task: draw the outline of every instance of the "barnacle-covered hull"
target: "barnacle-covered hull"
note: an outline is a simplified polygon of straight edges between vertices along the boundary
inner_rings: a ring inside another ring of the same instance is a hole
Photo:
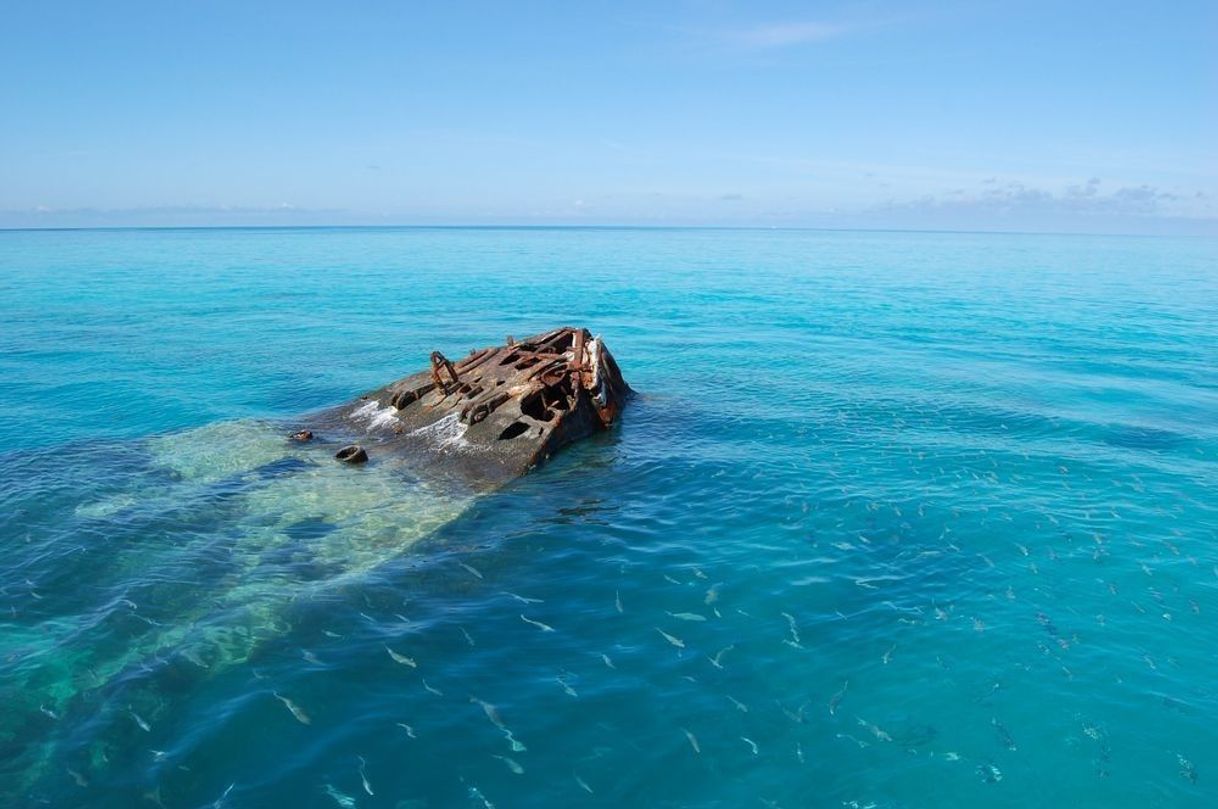
[[[320,441],[353,440],[363,454],[346,447],[339,451],[348,462],[374,461],[380,453],[412,453],[420,470],[459,475],[477,484],[498,484],[525,473],[568,444],[609,428],[616,420],[631,391],[605,344],[586,329],[564,327],[518,341],[509,337],[505,345],[476,350],[455,363],[434,351],[430,368],[370,392],[351,403],[325,413],[305,425]]]

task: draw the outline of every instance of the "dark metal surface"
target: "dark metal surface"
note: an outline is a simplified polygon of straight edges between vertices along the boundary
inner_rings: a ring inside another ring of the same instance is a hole
[[[392,452],[410,453],[420,471],[440,471],[458,475],[478,484],[498,484],[531,470],[565,445],[613,426],[631,392],[609,350],[587,330],[565,327],[519,340],[508,338],[505,345],[476,350],[454,363],[438,351],[430,355],[430,368],[368,393],[355,402],[322,414],[306,425],[323,439],[357,439],[373,463],[380,454]]]

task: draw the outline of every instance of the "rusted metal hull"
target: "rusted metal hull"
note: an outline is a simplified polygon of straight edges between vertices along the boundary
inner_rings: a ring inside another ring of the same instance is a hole
[[[617,419],[631,391],[612,356],[601,340],[584,329],[564,327],[532,337],[474,351],[456,363],[433,351],[430,368],[382,387],[304,424],[293,439],[326,442],[353,440],[359,452],[346,445],[338,453],[346,463],[373,462],[383,453],[412,453],[420,470],[458,475],[478,484],[498,484],[527,472],[568,444],[609,428]]]

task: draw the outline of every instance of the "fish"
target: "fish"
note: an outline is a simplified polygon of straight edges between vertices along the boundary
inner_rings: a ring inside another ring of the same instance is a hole
[[[301,649],[302,658],[307,662],[314,665],[322,665],[322,663],[318,657],[312,652],[305,649]]]
[[[593,789],[578,775],[573,774],[573,778],[580,787],[590,794],[594,794]]]
[[[1106,742],[1100,742],[1099,755],[1095,762],[1096,766],[1096,774],[1100,777],[1107,777],[1110,773],[1108,768],[1111,758],[1111,750],[1109,746]]]
[[[311,720],[301,707],[288,698],[281,695],[277,692],[272,692],[274,697],[282,702],[285,706],[299,722],[305,725],[311,725]]]
[[[801,764],[805,764],[805,759],[804,752],[801,743],[797,742],[795,748],[795,754],[797,761]]]
[[[88,787],[89,783],[85,777],[80,773],[74,770],[70,768],[65,768],[67,772],[73,779],[78,786],[83,787]]]
[[[867,721],[859,717],[856,717],[858,725],[865,728],[880,741],[891,742],[892,738],[889,734],[874,724]]]
[[[510,592],[505,591],[502,593],[524,604],[530,604],[543,603],[545,602],[541,599],[526,597]]]
[[[417,737],[413,728],[409,724],[398,722],[396,725],[402,728],[406,731],[408,737],[412,739],[416,739]]]
[[[717,602],[720,596],[720,587],[724,583],[720,582],[712,585],[706,592],[704,600],[704,604],[709,606]]]
[[[886,665],[890,663],[893,651],[898,647],[894,644],[883,654],[882,659],[882,663]]]
[[[129,712],[139,728],[146,732],[150,732],[152,727],[132,709],[129,706]]]
[[[527,748],[525,745],[517,740],[508,728],[502,728],[504,735],[508,742],[510,747],[513,752],[526,752]]]
[[[791,636],[790,645],[798,648],[801,647],[801,640],[798,631],[795,618],[790,613],[783,612],[782,614],[786,619],[788,623]]]
[[[805,713],[810,702],[805,702],[798,707],[797,711],[792,711],[784,706],[780,700],[774,700],[787,718],[797,724],[805,724]]]
[[[385,648],[392,660],[397,663],[413,668],[417,668],[417,664],[415,660],[411,658],[396,652],[386,645]]]
[[[685,728],[681,728],[689,743],[696,754],[700,754],[701,750],[697,739],[695,735]]]
[[[471,647],[475,646],[475,641],[467,630],[463,627],[458,627],[467,642]]]
[[[740,739],[750,746],[752,752],[755,756],[759,754],[759,748],[755,741],[752,740],[747,737],[741,736]]]
[[[53,720],[59,721],[60,717],[60,714],[48,708],[44,704],[39,707],[40,712],[44,714]]]
[[[436,696],[443,696],[443,692],[440,690],[428,684],[425,678],[420,677],[421,682],[425,690],[430,693]]]
[[[325,786],[325,793],[334,800],[338,805],[344,809],[354,809],[356,802],[354,798],[339,791],[333,786],[327,783]]]
[[[728,700],[741,712],[746,713],[748,712],[748,707],[743,703],[730,695],[725,695]]]
[[[235,786],[235,783],[231,783],[224,791],[221,795],[212,805],[213,809],[220,809],[227,797]]]
[[[680,639],[668,633],[657,627],[654,629],[669,643],[675,647],[682,649],[685,648],[685,643]]]
[[[1191,783],[1197,783],[1198,778],[1196,769],[1192,762],[1179,753],[1177,753],[1177,758],[1180,769],[1180,775]]]
[[[504,763],[511,772],[518,775],[522,775],[524,772],[524,768],[516,761],[510,757],[494,754],[491,756],[504,762]]]
[[[617,669],[610,657],[606,654],[603,653],[600,655],[602,660],[608,668]]]
[[[468,791],[469,797],[478,799],[482,802],[484,809],[495,809],[495,807],[476,786],[471,785]]]
[[[835,715],[837,708],[846,694],[850,682],[846,680],[840,689],[832,695],[828,703],[828,709],[831,716]]]
[[[578,697],[578,693],[560,676],[555,678],[555,679],[562,687],[566,694],[572,697]]]
[[[865,748],[870,746],[870,743],[859,739],[850,734],[840,733],[836,733],[836,738],[848,739],[856,743],[861,748]]]
[[[709,577],[698,567],[693,567],[692,571],[695,576],[700,579],[705,580]]]
[[[663,574],[663,578],[669,582],[675,584],[682,584],[681,582],[672,577],[667,574]]]
[[[480,580],[484,578],[482,573],[477,570],[477,569],[466,563],[458,561],[457,564]]]
[[[707,620],[705,616],[699,614],[687,612],[681,612],[677,613],[667,612],[668,615],[679,620],[699,622],[702,622]]]
[[[709,657],[707,658],[715,668],[723,669],[722,660],[723,655],[735,648],[734,644],[733,644],[719,650],[713,658]]]
[[[1002,774],[1000,770],[991,763],[987,762],[977,766],[977,771],[985,783],[994,784],[1002,781]]]
[[[335,639],[340,639],[344,637],[344,636],[329,630],[323,630],[323,634],[330,638]]]
[[[1189,708],[1188,703],[1169,695],[1163,695],[1161,698],[1161,702],[1163,706],[1179,712],[1184,712]]]
[[[1010,751],[1015,752],[1017,748],[1010,732],[1006,726],[996,718],[992,718],[992,724],[998,734],[1000,742]]]
[[[615,607],[616,611],[620,614],[624,613],[622,602],[620,596],[620,591],[615,590]]]
[[[524,614],[520,614],[521,621],[537,627],[544,632],[555,632],[554,628],[544,623],[527,618]]]
[[[359,763],[358,769],[364,791],[370,796],[374,796],[374,792],[370,784],[366,774],[366,760],[361,756],[357,756]]]
[[[501,730],[507,730],[506,726],[496,706],[490,703],[470,695],[469,701],[479,705],[483,710],[489,721]]]

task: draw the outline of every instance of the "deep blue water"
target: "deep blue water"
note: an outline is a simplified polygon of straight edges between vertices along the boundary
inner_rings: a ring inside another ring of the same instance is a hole
[[[1218,800],[1218,248],[1213,241],[1069,236],[698,230],[453,229],[0,232],[0,793],[6,806],[678,807],[1213,806]],[[615,431],[568,450],[544,468],[493,494],[473,495],[414,479],[407,464],[322,464],[282,439],[293,416],[343,401],[424,366],[433,348],[452,355],[567,323],[602,333],[638,394]]]

